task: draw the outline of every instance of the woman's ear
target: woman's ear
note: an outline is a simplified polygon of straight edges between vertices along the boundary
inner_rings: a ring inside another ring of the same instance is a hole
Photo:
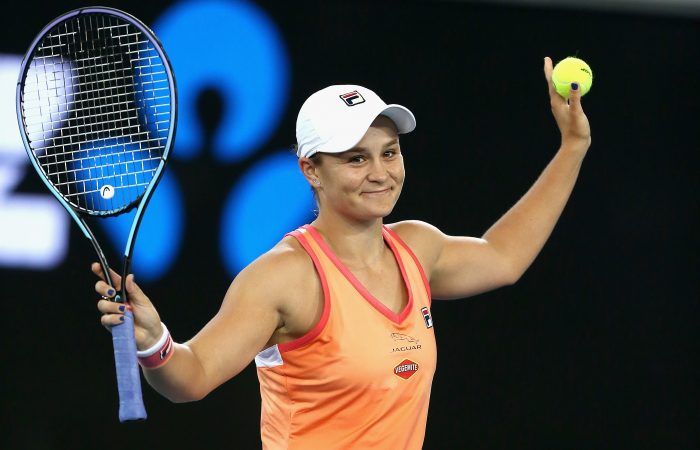
[[[317,172],[317,164],[312,159],[305,157],[300,157],[298,163],[301,171],[304,176],[312,187],[319,187],[320,183]]]

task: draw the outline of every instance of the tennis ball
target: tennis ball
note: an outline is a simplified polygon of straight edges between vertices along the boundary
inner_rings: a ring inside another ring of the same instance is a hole
[[[558,94],[565,98],[569,98],[570,92],[570,86],[572,82],[577,82],[582,96],[588,93],[592,85],[593,77],[592,71],[588,64],[582,60],[574,57],[567,57],[555,65],[552,74],[552,82]]]

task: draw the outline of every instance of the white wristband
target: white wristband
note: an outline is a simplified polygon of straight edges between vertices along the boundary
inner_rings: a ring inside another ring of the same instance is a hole
[[[137,358],[146,358],[158,352],[164,346],[169,335],[169,332],[165,324],[161,322],[163,332],[161,336],[157,342],[151,347],[145,350],[141,351],[137,351]]]

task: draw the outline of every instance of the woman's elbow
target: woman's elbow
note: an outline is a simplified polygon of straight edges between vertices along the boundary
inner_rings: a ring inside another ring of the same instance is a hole
[[[185,390],[187,391],[169,392],[161,392],[161,396],[162,395],[171,402],[179,404],[182,403],[188,403],[198,401],[203,399],[209,392],[202,391],[200,392],[192,390]]]
[[[522,267],[515,265],[509,264],[504,266],[502,270],[501,277],[501,281],[504,286],[509,286],[514,284],[518,282],[527,270],[527,267]]]

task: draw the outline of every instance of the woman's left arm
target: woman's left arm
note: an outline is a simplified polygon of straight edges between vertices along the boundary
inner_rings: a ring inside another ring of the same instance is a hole
[[[591,142],[590,126],[581,106],[580,89],[573,84],[569,102],[557,94],[551,83],[552,61],[547,57],[544,64],[545,77],[548,85],[552,112],[561,133],[561,147],[534,184],[518,202],[479,238],[457,237],[446,236],[433,227],[415,222],[403,230],[409,241],[413,241],[423,255],[434,298],[462,298],[513,283],[519,279],[533,261],[550,235],[568,200],[579,173],[580,167]],[[401,225],[397,224],[397,233],[401,234]]]

